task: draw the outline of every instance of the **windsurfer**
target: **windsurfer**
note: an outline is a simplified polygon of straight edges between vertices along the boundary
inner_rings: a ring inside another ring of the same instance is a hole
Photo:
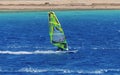
[[[50,40],[52,44],[58,47],[58,49],[56,50],[60,51],[64,51],[68,50],[67,42],[62,28],[61,25],[58,20],[54,12],[50,12],[49,15],[49,25],[50,23],[49,28],[50,28],[49,32],[50,36]]]

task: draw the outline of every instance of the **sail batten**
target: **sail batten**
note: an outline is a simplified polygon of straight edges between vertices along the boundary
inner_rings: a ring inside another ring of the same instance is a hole
[[[67,42],[65,36],[65,35],[60,23],[57,18],[54,12],[50,11],[52,12],[49,12],[49,29],[50,41],[53,45],[58,47],[59,48],[63,49],[64,50],[68,50]]]

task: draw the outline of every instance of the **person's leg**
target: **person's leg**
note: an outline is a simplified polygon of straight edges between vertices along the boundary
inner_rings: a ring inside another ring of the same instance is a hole
[[[57,51],[63,51],[63,49],[58,47]]]
[[[60,51],[60,48],[58,46],[57,51]]]

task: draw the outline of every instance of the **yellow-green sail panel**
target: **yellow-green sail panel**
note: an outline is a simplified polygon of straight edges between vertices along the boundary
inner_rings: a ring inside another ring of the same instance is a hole
[[[63,29],[62,29],[61,25],[58,20],[54,12],[50,11],[52,12],[49,12],[49,27],[50,41],[51,43],[59,48],[62,48],[64,50],[68,50],[68,48],[66,40]]]

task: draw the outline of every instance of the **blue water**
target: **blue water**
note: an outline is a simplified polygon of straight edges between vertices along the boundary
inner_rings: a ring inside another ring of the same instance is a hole
[[[78,50],[78,52],[73,54],[63,53],[59,53],[55,52],[56,48],[49,42],[49,38],[48,17],[48,13],[47,11],[20,12],[0,12],[0,75],[120,75],[120,10],[77,10],[75,11],[55,11],[57,16],[59,19],[66,35],[70,50]]]

